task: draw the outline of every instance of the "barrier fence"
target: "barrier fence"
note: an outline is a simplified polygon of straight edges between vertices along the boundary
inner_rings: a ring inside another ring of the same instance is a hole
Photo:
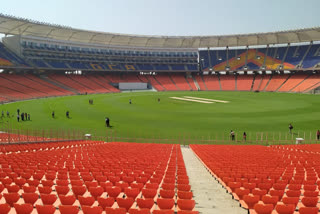
[[[38,142],[49,142],[65,140],[83,140],[87,139],[100,141],[113,142],[127,142],[150,143],[159,143],[180,144],[184,145],[193,144],[257,144],[265,145],[278,144],[295,144],[298,137],[304,139],[299,143],[310,144],[318,143],[317,137],[315,132],[311,132],[301,131],[292,133],[286,132],[247,132],[247,136],[245,140],[242,134],[236,133],[234,140],[232,140],[230,134],[226,132],[224,133],[210,133],[205,136],[199,136],[194,133],[178,133],[174,136],[163,136],[155,132],[142,135],[141,132],[130,133],[130,134],[116,131],[118,130],[108,129],[103,134],[102,133],[92,129],[17,129],[9,125],[0,127],[0,143],[15,143]],[[86,134],[91,135],[86,137]]]

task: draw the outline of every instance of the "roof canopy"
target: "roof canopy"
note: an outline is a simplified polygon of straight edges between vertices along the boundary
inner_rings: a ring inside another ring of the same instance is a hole
[[[276,32],[264,33],[233,35],[211,36],[157,36],[137,35],[121,34],[102,32],[91,31],[72,28],[65,26],[49,24],[0,14],[0,33],[8,35],[20,35],[42,37],[52,39],[96,44],[103,45],[138,47],[171,48],[198,48],[236,46],[250,46],[274,44],[297,43],[315,41],[320,41],[320,27],[296,30]]]

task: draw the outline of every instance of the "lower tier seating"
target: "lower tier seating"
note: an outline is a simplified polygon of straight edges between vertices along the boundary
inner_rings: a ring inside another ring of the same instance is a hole
[[[1,151],[0,158],[1,162],[0,177],[1,185],[0,213],[14,212],[27,214],[32,213],[59,213],[63,214],[92,213],[103,213],[139,213],[141,209],[145,213],[167,213],[200,213],[194,210],[195,202],[192,198],[191,188],[182,155],[180,145],[127,143],[106,143],[98,141],[70,141],[66,142],[10,145],[0,146]]]
[[[191,145],[192,149],[211,173],[242,207],[248,210],[248,213],[281,214],[290,213],[318,213],[319,209],[319,191],[320,179],[319,157],[320,145],[313,144],[309,145],[272,146],[268,147],[257,145],[234,146],[226,145]]]

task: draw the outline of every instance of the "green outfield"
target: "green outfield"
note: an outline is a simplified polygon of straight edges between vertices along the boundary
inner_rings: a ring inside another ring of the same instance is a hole
[[[176,141],[185,141],[189,139],[212,140],[228,141],[230,130],[234,130],[237,135],[237,141],[241,141],[243,131],[247,133],[249,142],[263,139],[274,140],[289,140],[299,136],[300,137],[315,139],[316,130],[320,128],[320,97],[316,95],[304,94],[270,93],[236,92],[218,92],[140,92],[109,94],[84,95],[21,101],[0,106],[0,110],[9,111],[13,116],[9,119],[5,117],[0,120],[2,129],[9,127],[22,130],[75,130],[100,136],[112,135],[118,137],[133,138],[127,141],[140,138],[157,139],[172,139]],[[23,112],[31,113],[31,121],[17,122],[16,113],[18,108]],[[288,123],[294,124],[293,135],[288,134]],[[110,117],[111,128],[105,128],[105,117]],[[65,113],[69,109],[71,118],[66,118]],[[56,119],[51,118],[51,111],[55,111]],[[198,98],[205,98],[203,103],[197,102]],[[229,101],[227,103],[210,101],[211,100]],[[89,99],[93,99],[94,104],[89,106]],[[175,96],[179,99],[171,99]],[[133,101],[129,105],[129,99]]]

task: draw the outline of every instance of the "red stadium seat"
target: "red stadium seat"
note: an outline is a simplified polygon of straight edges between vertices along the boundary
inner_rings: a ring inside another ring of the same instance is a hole
[[[40,198],[41,198],[43,204],[46,205],[53,205],[57,199],[57,196],[54,194],[40,194]]]
[[[38,189],[41,195],[42,194],[50,194],[52,192],[52,188],[48,186],[40,187],[39,185]]]
[[[34,186],[24,186],[22,187],[25,194],[26,193],[32,193],[36,192],[36,187]]]
[[[257,214],[271,214],[274,208],[275,207],[271,204],[258,204],[258,203],[254,205],[254,210],[255,210]]]
[[[283,199],[282,197],[282,202],[285,204],[294,204],[295,206],[296,207],[299,201],[299,197],[284,197]]]
[[[172,210],[155,210],[151,213],[154,214],[174,214],[174,211]]]
[[[170,190],[174,190],[175,188],[175,184],[165,183],[163,183],[161,187],[163,188],[161,189]]]
[[[157,193],[157,189],[144,189],[146,188],[142,189],[142,195],[146,198],[154,198],[155,197]]]
[[[80,196],[84,195],[87,190],[86,186],[72,186],[72,191],[74,195],[78,198]]]
[[[255,189],[253,189],[252,192],[253,195],[255,195],[259,196],[259,200],[263,198],[261,197],[267,194],[267,190],[263,189],[265,190]]]
[[[122,208],[117,208],[115,209],[108,207],[105,208],[106,214],[126,214],[126,212],[127,214],[126,209]]]
[[[58,195],[67,195],[70,190],[68,186],[55,186],[56,191]]]
[[[178,184],[177,187],[178,190],[181,191],[190,191],[191,190],[191,186],[187,184]]]
[[[112,207],[112,205],[113,205],[115,201],[114,198],[110,197],[111,198],[106,198],[98,197],[97,200],[99,204],[99,206],[100,206],[104,209],[107,207]]]
[[[288,190],[287,192],[286,190],[286,195],[289,197],[300,197],[301,193],[301,191],[299,190]]]
[[[129,209],[129,214],[151,214],[150,209],[131,209],[133,208]]]
[[[151,198],[147,199],[137,198],[137,203],[140,209],[147,208],[147,209],[151,209],[154,205],[154,200]]]
[[[248,195],[250,192],[250,190],[248,189],[237,188],[235,189],[235,193],[239,198],[241,201],[244,195]]]
[[[193,195],[193,192],[180,191],[179,190],[177,194],[179,199],[192,199]]]
[[[103,211],[102,207],[98,206],[93,207],[87,206],[81,206],[81,208],[84,214],[101,214]]]
[[[316,207],[319,199],[317,198],[319,197],[303,197],[301,201],[304,206],[309,207]]]
[[[128,198],[129,197],[134,198],[134,199],[139,195],[140,191],[138,188],[125,188],[124,192]]]
[[[247,205],[249,209],[253,209],[255,204],[258,203],[259,199],[260,199],[258,195],[251,196],[249,195],[244,195],[243,198],[244,201]]]
[[[20,189],[21,188],[17,185],[6,185],[6,190],[7,188],[8,193],[17,193]]]
[[[36,207],[38,214],[54,214],[56,210],[56,208],[52,205],[36,205]]]
[[[5,199],[7,204],[9,204],[12,208],[14,204],[15,203],[20,199],[20,195],[17,193],[4,193],[3,195]]]
[[[175,195],[175,191],[173,190],[165,190],[161,189],[160,192],[160,196],[163,198],[173,198]]]
[[[134,199],[132,198],[117,198],[116,201],[118,205],[120,208],[124,208],[128,211],[130,209],[134,202]]]
[[[158,198],[157,200],[157,204],[160,209],[170,209],[168,210],[172,209],[175,204],[175,203],[174,199],[166,199]]]
[[[82,206],[92,206],[94,204],[95,200],[95,198],[93,197],[87,197],[79,196],[78,198],[79,202],[81,205]]]
[[[106,188],[106,190],[107,194],[108,192],[109,197],[117,198],[118,196],[121,192],[121,188],[119,187],[110,187]]]
[[[319,193],[318,191],[306,191],[303,193],[304,197],[318,197]]]
[[[63,195],[59,195],[59,198],[62,205],[73,205],[76,200],[75,196],[73,195],[69,195],[67,196]]]
[[[15,202],[14,207],[15,209],[17,214],[30,214],[33,210],[33,206],[30,204],[16,204]]]
[[[181,210],[176,213],[178,214],[199,214],[199,211],[189,211],[185,210]]]
[[[5,203],[6,204],[0,204],[0,213],[3,214],[8,214],[10,212],[11,208],[9,204]]]
[[[177,202],[178,207],[182,210],[191,210],[189,211],[193,210],[193,209],[195,206],[195,201],[193,200],[182,199],[178,199]]]
[[[39,198],[39,195],[35,193],[23,193],[22,195],[22,199],[23,198],[25,203],[28,203],[33,205]]]
[[[299,214],[318,214],[319,210],[319,208],[317,207],[300,207],[299,210]]]
[[[278,213],[279,214],[293,214],[295,210],[295,206],[292,204],[277,204],[277,206],[275,208]]]
[[[104,188],[102,187],[90,187],[89,190],[90,194],[95,198],[96,198],[102,195],[104,191]]]
[[[68,186],[69,182],[68,180],[56,180],[57,187],[58,186]]]
[[[271,205],[276,206],[276,203],[277,205],[279,199],[278,196],[274,196],[264,195],[263,197],[262,195],[262,200],[264,204],[273,204]]]
[[[79,208],[78,206],[66,205],[60,205],[59,208],[60,213],[63,214],[77,214],[79,212]]]

